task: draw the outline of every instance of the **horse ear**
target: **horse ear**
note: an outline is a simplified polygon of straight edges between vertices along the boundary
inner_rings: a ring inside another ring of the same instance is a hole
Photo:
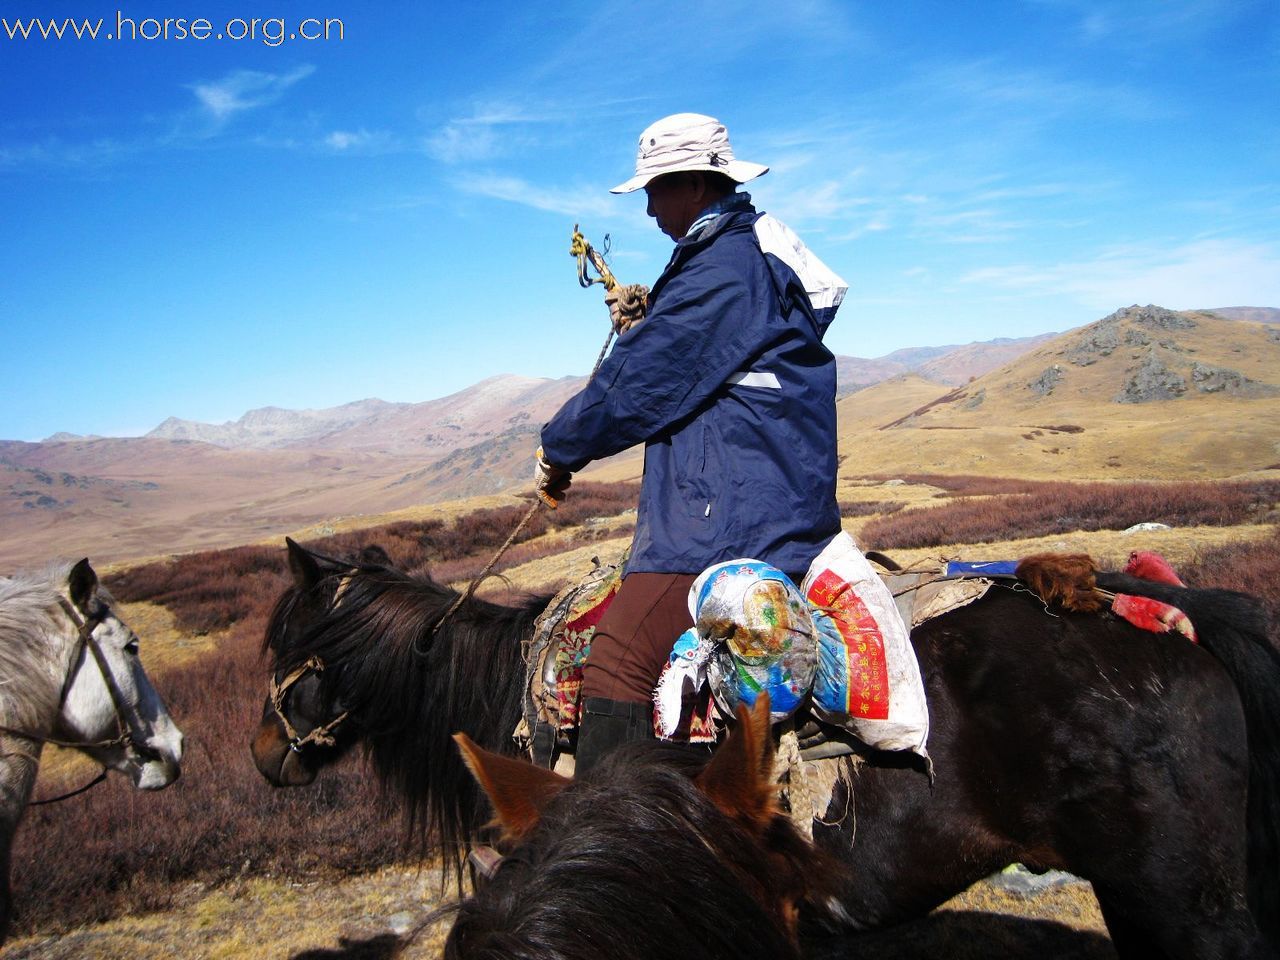
[[[83,558],[73,566],[68,575],[68,588],[71,601],[76,608],[87,614],[89,610],[90,603],[99,583],[97,575],[90,565],[88,558]]]
[[[777,812],[778,788],[772,771],[774,748],[771,732],[770,705],[768,694],[763,692],[749,711],[744,705],[737,708],[737,724],[727,740],[717,751],[706,767],[695,779],[695,783],[724,813],[762,832]]]
[[[573,781],[554,772],[525,761],[511,758],[487,751],[477,745],[464,733],[456,733],[454,738],[470,771],[493,805],[498,819],[507,835],[518,840],[536,825],[546,804]]]
[[[290,538],[286,536],[286,543],[288,555],[288,565],[297,587],[302,590],[308,590],[323,578],[323,574],[315,558],[306,550]]]
[[[378,544],[365,546],[360,555],[360,563],[367,566],[379,566],[390,567],[392,564],[390,557],[384,549]]]

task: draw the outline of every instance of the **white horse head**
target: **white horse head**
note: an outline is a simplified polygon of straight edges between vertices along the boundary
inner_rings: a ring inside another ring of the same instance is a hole
[[[0,942],[6,931],[11,907],[8,868],[12,836],[33,789],[43,744],[54,743],[83,750],[105,767],[127,773],[138,788],[151,790],[165,787],[178,777],[184,739],[143,670],[138,654],[138,638],[120,619],[87,559],[43,575],[0,578]]]
[[[172,783],[178,775],[184,739],[143,670],[139,657],[138,638],[114,611],[112,600],[86,559],[42,577],[26,576],[0,581],[0,733],[30,740],[38,757],[38,745],[48,741],[78,748],[106,767],[128,774],[139,789],[158,789]]]
[[[139,789],[161,789],[178,778],[184,738],[142,668],[138,637],[119,617],[86,558],[70,568],[65,586],[71,609],[62,608],[68,619],[67,641],[70,645],[65,692],[55,725],[55,738],[86,744],[79,748],[107,767],[129,774]]]

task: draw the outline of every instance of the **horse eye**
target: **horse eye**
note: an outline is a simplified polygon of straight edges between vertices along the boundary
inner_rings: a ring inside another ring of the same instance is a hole
[[[139,653],[139,641],[135,638],[129,641],[123,648],[125,652],[135,656]]]

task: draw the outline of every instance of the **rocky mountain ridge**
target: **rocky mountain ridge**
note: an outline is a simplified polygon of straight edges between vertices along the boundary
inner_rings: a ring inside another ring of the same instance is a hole
[[[150,439],[199,441],[228,449],[259,450],[301,448],[366,450],[423,455],[445,455],[480,444],[509,432],[528,432],[544,421],[586,382],[582,376],[552,380],[499,374],[451,395],[418,403],[397,403],[371,398],[322,409],[287,409],[273,406],[250,410],[237,420],[216,424],[170,417],[144,436]],[[844,396],[875,383],[911,372],[945,385],[957,385],[998,366],[1057,335],[1049,334],[1023,338],[1002,338],[970,344],[900,349],[877,359],[837,356],[838,396]],[[44,442],[67,442],[91,439],[60,432]]]
[[[231,426],[263,445],[233,448],[191,438],[68,438],[37,444],[0,441],[0,570],[61,556],[107,560],[272,538],[317,522],[497,494],[504,502],[527,485],[539,425],[581,382],[499,376],[440,400],[415,405],[364,401],[294,419],[284,410],[257,411]],[[1000,476],[1093,478],[1222,477],[1280,469],[1280,327],[1208,314],[1134,306],[1024,350],[1014,359],[954,387],[909,371],[843,397],[837,405],[842,482],[887,473],[975,473]],[[591,467],[588,477],[632,480],[642,472],[638,448]],[[905,358],[921,372],[963,349],[940,354],[926,350]]]

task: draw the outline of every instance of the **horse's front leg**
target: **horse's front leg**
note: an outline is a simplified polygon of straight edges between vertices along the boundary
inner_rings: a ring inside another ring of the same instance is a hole
[[[0,839],[0,945],[6,940],[10,922],[12,905],[10,879],[12,833],[8,829]]]

